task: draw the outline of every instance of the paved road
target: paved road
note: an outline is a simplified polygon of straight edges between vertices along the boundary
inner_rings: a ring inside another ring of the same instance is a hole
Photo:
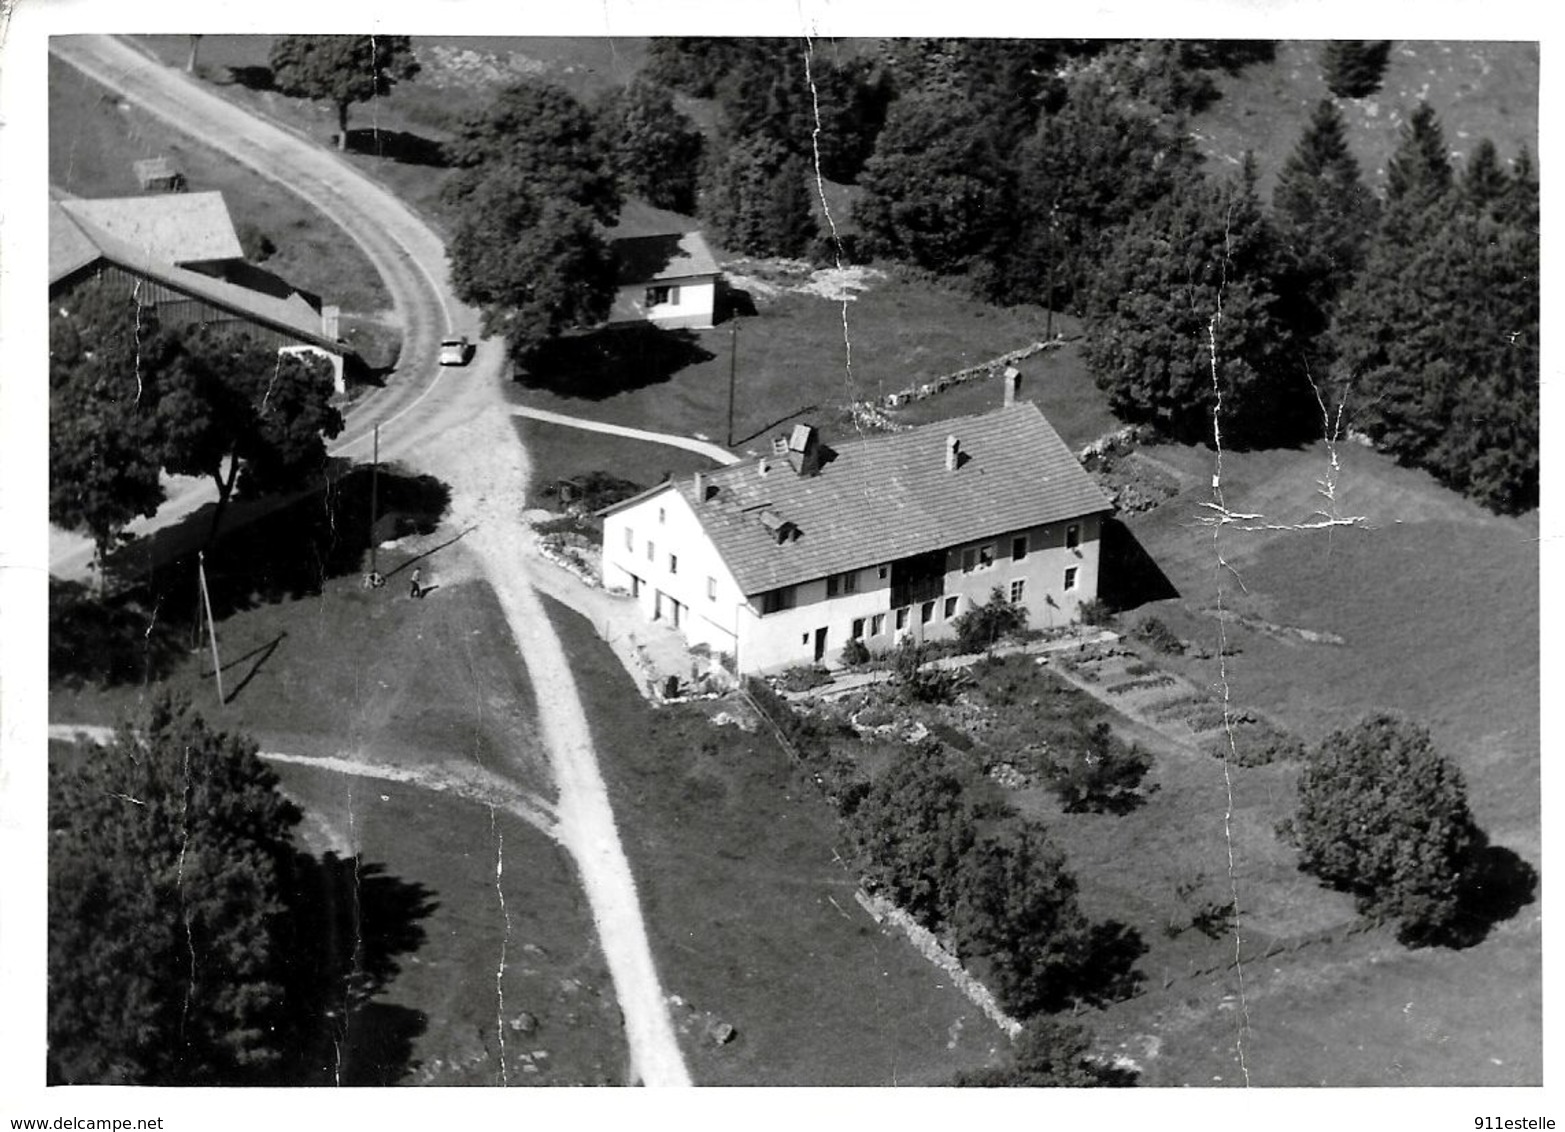
[[[382,458],[396,457],[441,476],[452,488],[452,522],[478,525],[471,539],[499,599],[537,692],[538,713],[558,789],[557,834],[577,864],[625,1022],[633,1072],[640,1084],[690,1085],[651,954],[634,881],[622,848],[586,720],[563,649],[519,560],[528,535],[519,518],[529,467],[511,425],[500,387],[501,346],[485,342],[471,366],[453,374],[443,389],[438,376],[425,387],[407,383],[380,408]],[[242,160],[318,205],[360,242],[377,266],[391,270],[386,280],[404,324],[404,358],[429,359],[447,326],[472,335],[478,314],[460,305],[449,289],[443,243],[407,207],[330,152],[246,113],[178,72],[158,64],[111,37],[91,36],[52,40],[51,51],[175,126]],[[358,421],[336,450],[358,456],[368,444],[369,430]]]

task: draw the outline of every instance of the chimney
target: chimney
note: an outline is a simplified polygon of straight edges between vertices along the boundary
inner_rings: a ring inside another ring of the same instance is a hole
[[[758,476],[764,477],[770,472],[770,460],[764,456],[760,458],[757,467]]]
[[[340,307],[336,305],[324,305],[321,310],[321,316],[322,336],[334,342],[340,339]]]
[[[1003,373],[1004,391],[1004,404],[1007,408],[1016,402],[1021,374],[1014,366],[1007,366]]]
[[[704,473],[698,470],[694,474],[694,489],[696,497],[698,503],[704,503],[707,498],[707,487]]]
[[[813,476],[819,471],[821,464],[821,446],[818,431],[813,426],[801,424],[795,426],[786,440],[787,457],[793,470],[801,477]]]
[[[954,471],[958,468],[960,461],[960,443],[957,437],[949,434],[946,440],[946,460],[945,465],[948,472]]]

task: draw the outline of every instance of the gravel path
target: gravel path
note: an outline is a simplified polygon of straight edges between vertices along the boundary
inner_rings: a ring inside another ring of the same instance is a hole
[[[517,407],[512,410],[514,415],[583,430],[631,438],[683,449],[707,456],[720,464],[729,465],[740,463],[743,458],[714,443],[667,433],[661,433],[570,416],[550,411],[526,407]]]
[[[451,521],[456,529],[474,528],[468,539],[500,601],[535,688],[542,731],[558,787],[555,834],[576,860],[625,1022],[634,1078],[648,1086],[691,1084],[664,1001],[628,861],[624,855],[572,671],[529,579],[526,548],[531,533],[520,518],[529,469],[501,392],[502,344],[483,343],[469,368],[453,371],[442,389],[440,371],[426,384],[411,381],[390,386],[380,413],[382,459],[397,458],[446,480],[453,492]],[[438,340],[448,330],[477,337],[477,312],[462,306],[450,292],[443,243],[405,205],[323,147],[248,114],[176,70],[164,67],[110,36],[55,38],[51,50],[81,70],[179,128],[231,154],[312,201],[359,242],[379,268],[397,268],[387,280],[404,323],[403,374],[431,365]],[[369,431],[356,424],[336,450],[367,457]]]

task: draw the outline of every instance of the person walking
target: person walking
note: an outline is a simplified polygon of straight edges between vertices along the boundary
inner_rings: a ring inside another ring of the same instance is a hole
[[[421,576],[421,567],[415,567],[412,573],[410,581],[410,598],[418,598],[422,597]]]

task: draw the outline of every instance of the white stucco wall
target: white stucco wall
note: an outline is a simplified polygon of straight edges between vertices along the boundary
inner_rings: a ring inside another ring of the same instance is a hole
[[[716,283],[713,277],[660,281],[655,284],[643,283],[623,286],[618,289],[609,319],[611,325],[648,321],[667,328],[709,328],[714,324]],[[649,306],[646,302],[647,289],[653,286],[666,286],[675,292],[671,301]]]
[[[935,600],[931,620],[924,623],[917,603],[907,608],[905,631],[899,631],[891,604],[890,563],[871,565],[856,570],[856,591],[827,598],[827,579],[819,578],[795,586],[794,607],[762,615],[762,595],[744,596],[682,495],[669,487],[605,518],[602,566],[605,586],[630,592],[637,578],[642,616],[672,624],[678,602],[679,627],[691,644],[705,643],[716,653],[735,654],[741,672],[770,672],[815,661],[817,631],[825,630],[823,662],[836,667],[856,619],[864,619],[864,644],[873,651],[891,650],[903,634],[924,641],[954,636],[953,618],[986,601],[997,584],[1008,599],[1012,582],[1024,582],[1023,602],[1032,628],[1059,627],[1077,619],[1080,603],[1097,597],[1102,516],[1091,516],[948,548],[943,595]],[[964,550],[993,544],[995,556],[990,566],[963,571]],[[1012,539],[1027,536],[1027,554],[1013,559]],[[1066,547],[1069,526],[1079,527],[1078,546]],[[1074,588],[1064,589],[1066,569],[1077,569]],[[883,615],[881,633],[874,633],[873,618]],[[947,615],[947,598],[956,597],[956,607]],[[671,570],[670,555],[677,557],[677,570]]]

